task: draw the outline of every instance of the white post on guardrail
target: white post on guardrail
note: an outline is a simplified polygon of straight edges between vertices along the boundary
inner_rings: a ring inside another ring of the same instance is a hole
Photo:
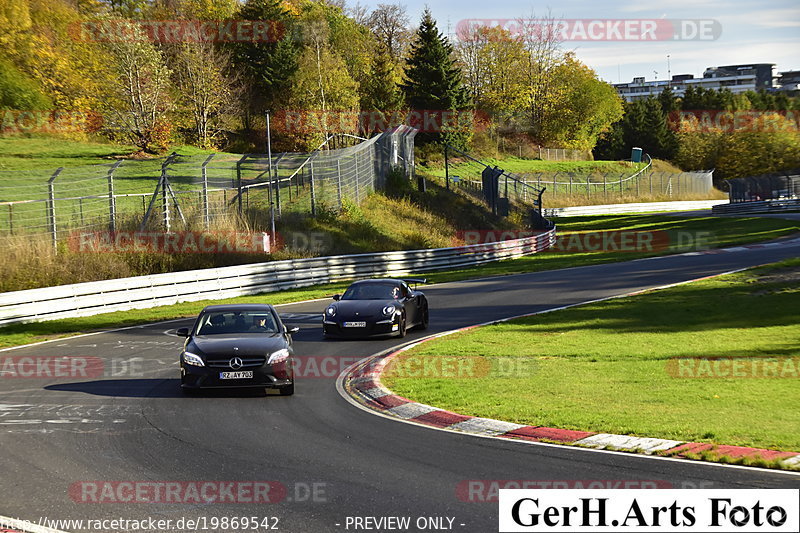
[[[55,205],[54,182],[58,176],[64,169],[60,166],[54,173],[48,181],[48,211],[49,227],[54,248],[57,248],[57,235],[56,212]]]

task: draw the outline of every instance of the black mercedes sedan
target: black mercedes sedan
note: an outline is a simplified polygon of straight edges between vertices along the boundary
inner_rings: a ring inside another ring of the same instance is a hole
[[[191,328],[181,328],[176,331],[177,335],[186,337],[180,360],[182,389],[187,393],[201,388],[254,388],[277,389],[281,395],[292,395],[294,391],[292,334],[299,328],[287,329],[272,305],[248,304],[244,305],[212,305],[204,308]]]
[[[333,296],[335,302],[328,306],[323,315],[323,331],[326,336],[340,337],[405,336],[407,329],[412,327],[427,328],[429,319],[428,302],[424,294],[409,287],[408,283],[424,283],[426,280],[370,279],[353,283],[343,294]]]

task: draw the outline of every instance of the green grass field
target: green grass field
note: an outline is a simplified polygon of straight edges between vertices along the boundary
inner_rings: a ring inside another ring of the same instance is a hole
[[[600,172],[604,173],[611,172],[625,174],[632,174],[646,165],[615,161],[551,161],[513,157],[499,159],[489,158],[482,161],[486,164],[492,166],[496,165],[513,174],[540,173],[573,173],[577,175],[587,175]],[[445,177],[445,171],[443,162],[437,162],[421,168],[437,177]],[[454,169],[453,174],[458,174],[458,169],[466,166],[478,168],[476,163],[456,158],[449,162]]]
[[[701,442],[800,451],[800,262],[799,258],[784,263],[630,297],[596,303],[471,330],[426,343],[400,356],[399,364],[430,357],[485,358],[493,365],[491,379],[386,377],[383,382],[396,393],[419,402],[464,414],[534,425]],[[751,363],[778,363],[779,373],[757,373],[757,377],[734,377],[723,368],[717,372],[680,372],[672,358],[725,358],[739,362],[745,370]],[[500,373],[501,359],[506,372]]]
[[[787,220],[759,218],[731,218],[705,217],[685,218],[653,214],[618,215],[569,217],[556,220],[558,233],[582,233],[566,240],[558,247],[544,253],[443,273],[432,273],[426,277],[432,282],[453,281],[478,277],[513,274],[614,262],[707,248],[717,248],[774,239],[800,231],[800,222]],[[631,251],[607,250],[590,251],[586,248],[595,242],[584,234],[608,232],[622,231],[654,236],[652,250]]]

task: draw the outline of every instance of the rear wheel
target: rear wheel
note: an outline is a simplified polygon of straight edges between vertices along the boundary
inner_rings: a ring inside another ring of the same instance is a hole
[[[294,383],[291,383],[293,384],[287,386],[281,387],[279,389],[279,394],[282,396],[289,396],[294,394]]]
[[[429,322],[429,311],[427,306],[423,309],[422,314],[422,319],[418,327],[419,327],[420,330],[424,330],[428,328]]]

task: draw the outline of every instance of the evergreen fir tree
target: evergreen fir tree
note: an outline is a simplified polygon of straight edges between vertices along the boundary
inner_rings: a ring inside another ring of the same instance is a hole
[[[298,49],[291,35],[290,17],[280,0],[248,0],[242,6],[237,15],[240,20],[265,21],[272,21],[276,24],[274,28],[276,38],[266,42],[238,42],[231,44],[234,62],[241,70],[249,82],[251,90],[249,107],[253,113],[258,114],[269,108],[275,109],[284,103],[289,81],[297,66]]]
[[[363,133],[368,134],[377,132],[378,123],[383,122],[388,126],[395,121],[404,120],[401,115],[404,104],[404,96],[398,84],[398,77],[395,64],[387,48],[379,44],[379,48],[372,62],[370,73],[362,89],[361,103],[361,109],[366,119],[363,124]]]
[[[412,109],[424,112],[462,111],[468,109],[471,104],[460,70],[453,55],[453,48],[446,37],[440,33],[430,11],[426,9],[411,49],[405,72],[406,82],[401,86],[408,106]],[[471,128],[459,120],[459,126],[454,128],[443,128],[443,136],[448,142],[463,146],[471,136]],[[440,136],[432,131],[434,140],[440,140]],[[441,125],[441,119],[436,121]]]

